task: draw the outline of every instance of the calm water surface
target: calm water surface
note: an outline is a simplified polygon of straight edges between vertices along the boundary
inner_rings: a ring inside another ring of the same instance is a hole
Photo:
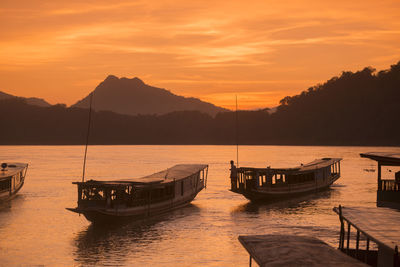
[[[70,183],[81,179],[84,147],[80,146],[0,146],[0,162],[9,161],[29,162],[29,167],[25,185],[16,198],[0,207],[0,266],[23,265],[69,266],[73,265],[124,266],[234,266],[248,266],[248,255],[237,239],[238,235],[275,233],[313,235],[336,247],[338,242],[339,220],[331,208],[339,204],[357,206],[376,206],[376,163],[359,157],[359,152],[382,151],[400,151],[400,148],[372,147],[244,146],[240,147],[240,166],[272,167],[290,167],[322,157],[342,157],[342,176],[330,190],[298,199],[266,204],[253,204],[243,197],[229,191],[229,161],[236,158],[236,147],[228,146],[89,146],[86,179],[106,179],[140,177],[166,168],[179,163],[209,163],[209,172],[207,188],[199,193],[191,205],[161,217],[138,223],[97,227],[91,224],[82,216],[66,211],[65,207],[76,207],[77,188]],[[383,175],[390,175],[389,169],[383,169]]]

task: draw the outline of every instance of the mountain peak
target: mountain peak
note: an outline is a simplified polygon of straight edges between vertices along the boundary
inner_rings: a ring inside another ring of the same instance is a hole
[[[131,79],[124,77],[120,78],[121,81],[125,81],[129,83],[131,83],[135,85],[143,85],[145,84],[142,80],[137,77],[131,78]]]
[[[136,86],[140,85],[141,86],[146,84],[140,79],[138,77],[130,78],[123,77],[119,78],[116,76],[112,75],[108,75],[106,79],[102,82],[108,84],[114,84],[115,86],[119,83],[129,84],[132,86]]]
[[[213,115],[221,111],[227,111],[222,108],[195,98],[187,98],[182,96],[176,95],[165,89],[150,86],[146,84],[138,77],[130,78],[123,77],[119,78],[113,75],[109,75],[103,82],[98,85],[94,91],[94,105],[96,110],[107,110],[122,114],[132,115],[143,114],[164,114],[176,111],[196,110]],[[72,106],[75,107],[88,108],[90,98],[86,97]]]
[[[109,81],[114,81],[119,80],[119,78],[113,75],[108,75],[106,79],[105,78],[104,82]]]

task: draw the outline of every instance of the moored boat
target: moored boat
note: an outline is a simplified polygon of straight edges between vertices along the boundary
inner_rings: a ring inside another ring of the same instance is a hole
[[[232,163],[231,172],[231,191],[240,194],[253,201],[271,200],[291,197],[307,193],[310,193],[326,189],[340,177],[340,164],[341,158],[324,158],[293,168],[260,168],[244,167],[236,168]]]
[[[74,182],[78,188],[78,206],[75,208],[68,208],[68,210],[84,215],[90,222],[98,222],[113,221],[123,219],[133,220],[138,219],[143,219],[164,213],[169,211],[189,204],[206,185],[208,170],[208,165],[194,164],[179,164],[167,169],[142,178],[106,181],[92,180],[84,182]]]
[[[15,196],[17,192],[21,189],[24,183],[27,170],[29,164],[23,163],[2,163],[0,171],[0,201],[4,201],[10,199]]]

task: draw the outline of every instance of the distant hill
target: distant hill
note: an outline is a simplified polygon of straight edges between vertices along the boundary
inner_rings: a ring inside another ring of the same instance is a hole
[[[144,115],[124,115],[108,111],[93,111],[89,144],[153,144],[207,144],[232,145],[238,143],[244,145],[327,145],[400,146],[400,61],[387,70],[377,72],[370,67],[356,72],[344,72],[338,77],[334,77],[323,84],[316,85],[297,95],[283,98],[276,111],[270,114],[270,109],[232,112],[234,111],[220,112],[214,116],[198,111],[177,111],[161,115],[150,114]],[[4,125],[0,133],[0,144],[9,145],[36,144],[40,145],[51,144],[85,144],[89,113],[87,109],[72,107],[68,108],[64,105],[55,105],[48,107],[40,107],[28,104],[21,98],[0,99],[0,120]],[[238,127],[236,127],[236,117],[238,122]]]
[[[6,99],[19,98],[23,99],[25,100],[27,104],[43,107],[47,107],[52,105],[50,104],[43,99],[34,97],[27,98],[23,97],[19,97],[9,94],[5,93],[0,91],[0,100]]]
[[[97,111],[110,111],[125,115],[150,114],[155,114],[159,115],[177,111],[199,111],[214,116],[219,112],[228,110],[216,106],[210,103],[204,102],[196,98],[188,98],[176,95],[167,90],[147,85],[143,81],[138,78],[120,78],[110,75],[94,89],[93,108]],[[88,108],[89,104],[90,94],[83,99],[70,107]]]

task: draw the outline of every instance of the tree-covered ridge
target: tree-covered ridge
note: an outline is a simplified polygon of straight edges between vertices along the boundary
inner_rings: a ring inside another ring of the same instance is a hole
[[[326,96],[330,96],[331,91],[336,93],[340,97],[351,99],[358,98],[359,94],[367,94],[370,96],[375,96],[381,98],[396,92],[394,91],[399,90],[400,76],[400,61],[396,64],[391,66],[390,70],[384,70],[377,72],[373,67],[367,67],[362,70],[355,73],[348,71],[344,71],[340,77],[334,77],[327,81],[326,83],[317,85],[312,87],[298,95],[292,97],[288,96],[284,98],[280,101],[281,106],[279,107],[282,109],[288,106],[298,105],[302,103],[306,103],[315,99],[320,100],[324,100]]]
[[[282,99],[274,118],[277,127],[284,128],[291,131],[308,143],[325,143],[336,144],[349,143],[353,144],[398,143],[397,136],[393,133],[399,130],[400,102],[400,61],[389,69],[376,73],[375,69],[369,67],[357,72],[343,72],[340,77],[334,77],[323,84],[316,85],[298,95]],[[288,125],[283,127],[282,123]]]

